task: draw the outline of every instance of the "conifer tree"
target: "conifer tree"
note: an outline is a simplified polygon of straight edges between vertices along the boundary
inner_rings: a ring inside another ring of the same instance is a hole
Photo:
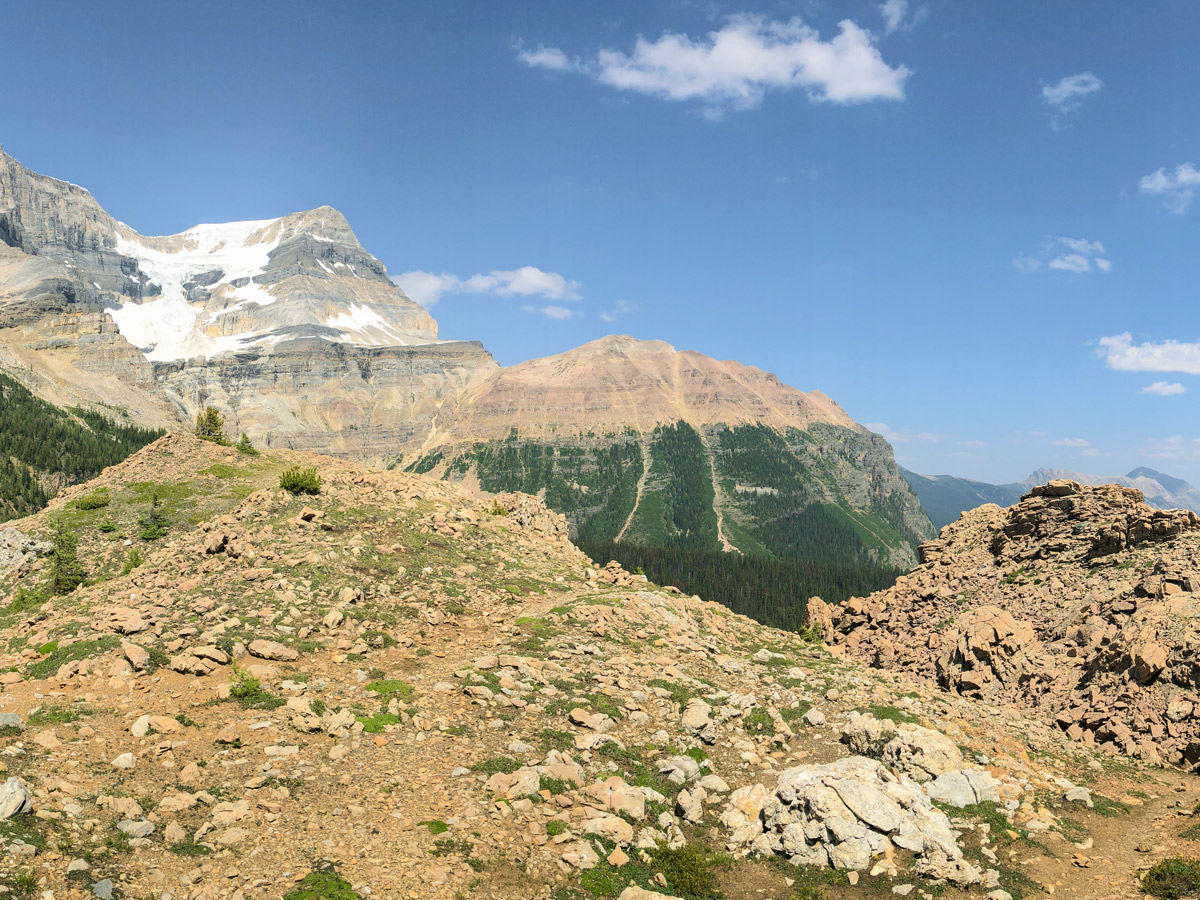
[[[215,407],[208,406],[198,414],[194,432],[196,437],[222,445],[228,445],[229,441],[224,431],[224,418]]]

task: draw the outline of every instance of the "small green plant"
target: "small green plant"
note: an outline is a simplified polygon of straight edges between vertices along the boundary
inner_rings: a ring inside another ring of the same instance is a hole
[[[107,488],[100,488],[74,501],[72,505],[78,509],[87,511],[94,510],[106,507],[110,504],[111,498]]]
[[[118,526],[110,520],[105,520],[97,525],[97,530],[102,533],[106,534],[115,532]]]
[[[1152,866],[1142,878],[1142,891],[1162,900],[1175,900],[1200,894],[1200,860],[1193,858],[1185,858],[1176,856],[1164,859]]]
[[[547,835],[551,837],[555,837],[564,833],[568,830],[568,826],[564,821],[557,819],[553,819],[547,823],[546,828]]]
[[[169,845],[168,849],[175,854],[186,857],[199,857],[209,855],[212,851],[210,847],[204,844],[196,842],[190,838],[181,842]]]
[[[241,436],[234,446],[239,453],[248,456],[260,456],[259,452],[253,445],[246,433],[242,432]]]
[[[449,829],[449,825],[443,821],[437,820],[427,820],[416,823],[420,826],[425,826],[431,835],[440,835],[446,833]]]
[[[375,681],[365,685],[365,689],[379,694],[386,699],[394,697],[407,701],[413,696],[414,692],[412,685],[400,680],[391,679]]]
[[[522,767],[522,762],[508,757],[493,757],[476,763],[471,767],[473,771],[489,775],[500,773],[511,774]]]
[[[218,410],[210,405],[198,414],[194,431],[195,436],[203,440],[227,446],[229,441],[224,432],[224,418]]]
[[[285,704],[285,700],[263,690],[260,680],[241,670],[235,669],[234,673],[236,680],[230,691],[230,697],[248,709],[274,709]]]
[[[764,735],[775,733],[775,726],[770,716],[764,709],[757,707],[743,717],[743,727],[747,734]]]
[[[505,517],[509,514],[508,510],[499,501],[495,501],[492,506],[488,511],[490,515],[494,516]]]
[[[340,876],[331,865],[310,873],[303,878],[296,888],[284,896],[283,900],[362,900],[361,895],[353,890],[350,883]]]
[[[130,548],[123,563],[121,574],[127,575],[143,564],[144,559],[140,549],[135,546]]]
[[[320,492],[322,480],[314,467],[292,467],[282,472],[279,479],[279,484],[281,488],[295,495],[304,494],[316,495]]]

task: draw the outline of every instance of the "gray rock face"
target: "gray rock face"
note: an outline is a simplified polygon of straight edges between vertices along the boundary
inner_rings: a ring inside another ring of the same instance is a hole
[[[32,797],[27,787],[21,779],[14,776],[9,778],[0,788],[0,820],[6,820],[15,816],[32,812],[33,806]]]
[[[998,802],[1000,798],[999,792],[1000,782],[989,773],[981,769],[965,769],[946,772],[940,775],[926,786],[926,791],[930,799],[948,804],[960,809],[978,803],[987,801]]]
[[[51,546],[49,542],[36,540],[30,537],[14,528],[0,528],[0,573],[5,573],[51,551]]]
[[[762,785],[739,789],[731,796],[729,810],[722,820],[740,842],[750,841],[752,851],[785,855],[795,865],[832,866],[840,870],[861,871],[868,869],[874,858],[899,848],[916,854],[916,870],[931,877],[944,878],[960,885],[980,882],[979,871],[964,859],[946,816],[936,809],[913,781],[897,777],[878,762],[862,757],[848,757],[829,764],[802,766],[786,770],[763,803],[757,817],[745,816],[749,800],[751,809],[759,805],[753,795]]]

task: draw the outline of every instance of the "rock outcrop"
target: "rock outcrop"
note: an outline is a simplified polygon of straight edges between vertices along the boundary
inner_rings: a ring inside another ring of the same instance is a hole
[[[856,656],[878,666],[914,671],[963,696],[1017,703],[1044,714],[1075,739],[1104,745],[1151,761],[1200,762],[1200,696],[1195,688],[1200,671],[1200,519],[1191,511],[1151,509],[1137,490],[1114,485],[1090,487],[1061,479],[1033,489],[1008,510],[990,504],[968,513],[920,548],[921,565],[886,591],[846,602],[835,624],[835,640]]]

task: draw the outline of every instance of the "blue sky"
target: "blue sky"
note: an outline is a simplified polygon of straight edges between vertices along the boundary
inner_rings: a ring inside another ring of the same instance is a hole
[[[363,244],[432,309],[444,337],[479,339],[505,365],[563,350],[616,331],[762,367],[803,390],[821,389],[893,440],[900,462],[917,470],[1007,482],[1045,465],[1115,475],[1143,463],[1200,483],[1200,329],[1196,308],[1200,122],[1194,44],[1200,13],[1197,3],[902,2],[295,3],[13,3],[0,38],[10,88],[0,94],[0,144],[30,168],[87,186],[112,214],[146,234],[173,233],[200,222],[263,218],[328,203],[344,211]]]

